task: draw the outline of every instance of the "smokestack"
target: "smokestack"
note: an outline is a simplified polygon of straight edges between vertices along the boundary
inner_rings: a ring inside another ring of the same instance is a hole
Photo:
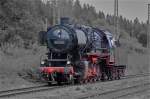
[[[71,20],[67,17],[61,17],[60,19],[60,23],[61,25],[70,24],[69,20],[70,21]]]

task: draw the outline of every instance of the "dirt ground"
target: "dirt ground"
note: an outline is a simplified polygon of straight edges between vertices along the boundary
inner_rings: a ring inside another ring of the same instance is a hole
[[[31,94],[24,95],[8,98],[5,99],[28,99],[26,98],[31,99],[77,99],[82,96],[85,96],[91,94],[99,93],[99,94],[110,90],[114,90],[122,88],[125,88],[129,86],[137,85],[142,84],[149,81],[148,78],[149,77],[140,77],[142,78],[127,79],[112,81],[103,82],[92,84],[83,85],[77,86],[73,86],[65,88],[58,89],[46,91],[44,92],[31,93]],[[110,99],[112,98],[108,97],[103,98],[98,96],[99,97],[95,96],[97,97],[92,97],[87,99]],[[140,99],[139,97],[137,98],[125,98],[128,99]],[[142,98],[145,99],[149,99],[147,98]],[[141,95],[143,95],[147,93],[145,93]],[[136,94],[135,96],[137,97]],[[149,95],[148,93],[147,95]],[[141,97],[143,96],[139,96]]]
[[[150,99],[150,90],[146,91],[144,91],[144,92],[133,95],[128,96],[124,98],[119,98],[122,99]]]

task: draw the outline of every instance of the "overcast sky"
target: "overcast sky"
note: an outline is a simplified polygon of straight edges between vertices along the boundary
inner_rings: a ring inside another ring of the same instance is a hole
[[[118,0],[119,2],[119,14],[120,14],[129,19],[136,19],[134,18],[138,17],[140,21],[144,21],[144,23],[147,19],[148,15],[147,16],[148,11],[147,4],[150,3],[150,0]],[[113,14],[114,12],[114,0],[80,0],[82,4],[83,3],[88,3],[94,6],[95,6],[95,7],[97,11],[100,10],[106,13]]]

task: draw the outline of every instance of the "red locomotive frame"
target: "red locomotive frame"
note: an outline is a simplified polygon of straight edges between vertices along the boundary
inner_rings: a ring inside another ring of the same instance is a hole
[[[61,84],[62,82],[71,83],[77,82],[78,83],[82,83],[93,82],[101,80],[112,80],[119,79],[125,75],[125,70],[126,66],[122,65],[123,66],[115,66],[115,58],[113,54],[113,56],[106,50],[105,52],[100,54],[96,53],[87,53],[87,55],[82,58],[81,61],[88,61],[89,63],[87,67],[87,69],[85,69],[84,76],[82,79],[78,79],[78,74],[76,74],[74,70],[74,66],[73,66],[70,64],[69,63],[67,67],[46,66],[42,67],[41,66],[41,70],[42,78],[50,84],[55,83]],[[58,79],[53,76],[57,73],[59,73],[65,75],[63,76],[62,76]],[[102,64],[100,63],[97,62],[101,60],[102,62],[103,60]],[[101,64],[101,66],[99,65]],[[111,58],[113,59],[110,59]]]

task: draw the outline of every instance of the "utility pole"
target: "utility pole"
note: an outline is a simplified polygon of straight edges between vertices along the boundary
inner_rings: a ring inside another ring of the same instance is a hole
[[[115,28],[114,26],[114,32],[117,34],[115,36],[118,40],[118,0],[115,0],[114,3],[114,24]]]
[[[114,36],[117,41],[118,39],[118,0],[114,0]],[[119,56],[119,48],[116,47],[115,50],[115,54],[114,52],[115,56],[115,64],[116,66],[119,65],[120,61]]]
[[[148,26],[147,39],[147,48],[150,48],[149,35],[150,37],[149,32],[150,34],[150,4],[148,4]]]
[[[148,23],[147,36],[147,46],[148,58],[148,68],[150,65],[150,37],[149,39],[150,35],[150,4],[148,4]]]

